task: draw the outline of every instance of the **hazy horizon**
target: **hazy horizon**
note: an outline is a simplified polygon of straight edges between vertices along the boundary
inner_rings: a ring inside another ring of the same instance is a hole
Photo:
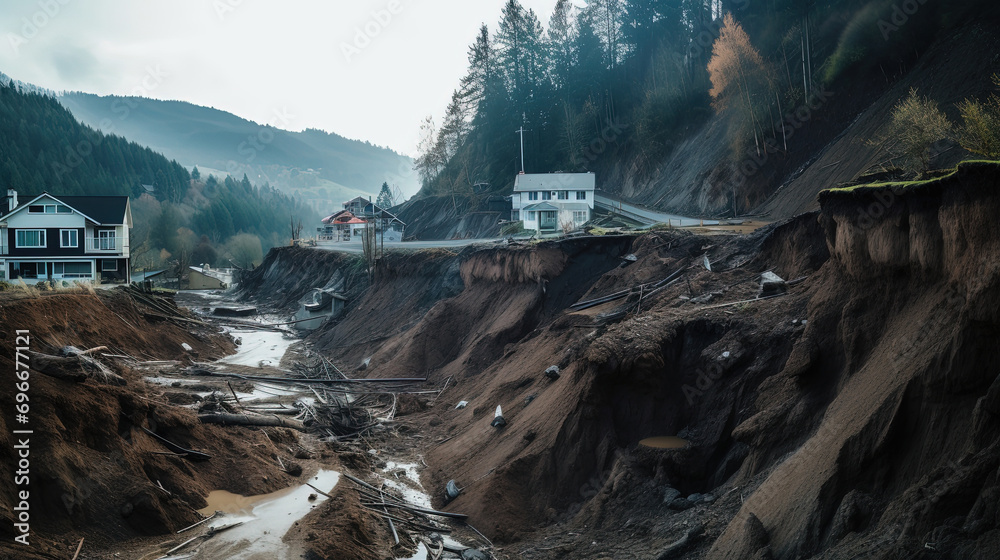
[[[383,0],[331,5],[313,0],[293,0],[277,6],[249,0],[187,0],[151,5],[115,0],[96,0],[85,4],[71,0],[15,0],[6,4],[0,19],[4,45],[0,46],[0,70],[13,78],[58,92],[78,91],[100,95],[138,95],[162,100],[183,101],[223,110],[252,121],[294,131],[314,128],[389,148],[405,155],[415,155],[420,123],[429,114],[438,122],[467,67],[467,50],[484,22],[494,29],[505,0],[469,3],[447,0],[426,5],[407,0]],[[546,23],[556,0],[521,0]]]

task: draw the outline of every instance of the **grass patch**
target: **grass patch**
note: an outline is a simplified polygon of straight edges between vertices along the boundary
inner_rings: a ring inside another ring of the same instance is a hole
[[[883,190],[887,189],[898,190],[910,189],[931,184],[951,178],[955,176],[962,171],[974,169],[992,169],[1000,173],[1000,162],[984,160],[968,160],[962,162],[952,170],[942,175],[922,180],[887,182],[882,182],[863,184],[827,189],[823,192],[834,193],[847,193],[862,190]]]

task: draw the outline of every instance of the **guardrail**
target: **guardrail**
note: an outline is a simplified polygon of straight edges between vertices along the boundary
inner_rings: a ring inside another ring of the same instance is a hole
[[[86,238],[85,250],[89,252],[109,252],[118,253],[124,251],[124,237],[102,237],[94,238]]]

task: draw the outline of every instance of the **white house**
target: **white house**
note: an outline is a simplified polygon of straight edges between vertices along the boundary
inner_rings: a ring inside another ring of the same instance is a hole
[[[84,280],[94,282],[128,282],[130,275],[129,231],[133,224],[128,196],[54,196],[47,193],[35,196],[20,196],[12,188],[0,202],[0,280],[21,280],[31,283],[47,280]]]
[[[535,230],[543,233],[554,232],[560,229],[570,229],[575,228],[590,220],[594,205],[594,198],[596,181],[593,173],[576,173],[520,174],[516,177],[512,199],[512,221],[522,221],[525,230]]]

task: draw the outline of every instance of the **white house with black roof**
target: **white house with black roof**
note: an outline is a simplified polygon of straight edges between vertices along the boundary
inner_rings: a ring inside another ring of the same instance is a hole
[[[19,196],[15,190],[8,190],[0,205],[0,280],[21,280],[27,283],[46,281],[77,280],[95,282],[127,282],[130,276],[129,230],[133,226],[128,196],[57,196],[46,193],[33,196]]]
[[[596,181],[594,173],[578,173],[519,174],[516,178],[512,198],[512,221],[522,221],[525,230],[536,230],[541,233],[553,233],[560,229],[575,229],[590,220],[594,206]]]

